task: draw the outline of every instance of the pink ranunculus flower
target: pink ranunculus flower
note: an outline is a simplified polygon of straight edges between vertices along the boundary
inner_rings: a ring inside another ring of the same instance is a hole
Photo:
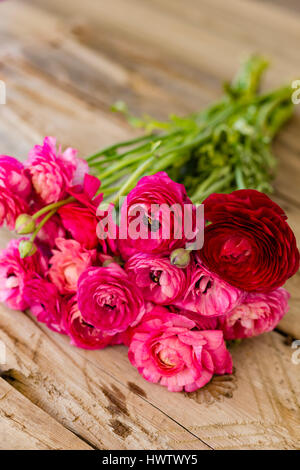
[[[219,319],[223,317],[215,316],[208,316],[200,315],[196,312],[179,308],[173,305],[168,307],[169,310],[173,313],[179,314],[188,318],[193,321],[196,325],[197,329],[202,330],[216,330],[220,329],[219,326]]]
[[[18,195],[23,199],[28,200],[32,190],[31,183],[28,177],[25,173],[25,169],[23,164],[16,159],[12,157],[4,155],[0,155],[0,183],[1,187],[8,187],[13,193]]]
[[[167,305],[172,303],[181,296],[183,292],[186,288],[187,282],[185,271],[171,264],[168,256],[153,255],[140,253],[132,256],[126,264],[125,268],[133,282],[139,287],[145,300],[154,302],[154,303],[162,305]]]
[[[18,247],[20,240],[13,239],[9,243],[6,249],[2,250],[0,254],[0,301],[6,303],[10,308],[23,310],[28,307],[28,303],[25,298],[24,293],[25,286],[30,283],[35,279],[45,275],[47,267],[47,262],[43,255],[38,250],[33,256],[22,259],[21,260]]]
[[[77,157],[77,150],[69,148],[63,153],[60,146],[56,148],[56,139],[52,137],[46,137],[42,146],[36,145],[29,153],[29,157],[25,164],[28,171],[31,177],[33,187],[39,198],[46,204],[54,203],[62,199],[66,196],[66,192],[69,187],[75,184],[83,184],[84,174],[88,173],[88,166],[86,162]]]
[[[144,301],[141,293],[136,285],[130,281],[125,271],[117,263],[112,263],[105,267],[91,267],[81,274],[78,283],[78,305],[84,321],[98,329],[104,334],[114,335],[126,331],[128,327],[136,325],[140,320],[144,314]]]
[[[101,183],[98,178],[91,175],[85,175],[83,187],[77,186],[73,187],[68,190],[68,194],[74,197],[76,201],[65,205],[58,210],[59,214],[62,220],[63,226],[69,231],[73,238],[86,248],[89,249],[95,248],[99,245],[104,253],[109,252],[115,254],[117,253],[117,241],[109,238],[103,239],[99,239],[97,235],[97,227],[102,218],[97,215],[97,210],[103,199],[103,194],[97,194]]]
[[[185,237],[184,222],[184,205],[188,204],[192,206],[192,204],[183,185],[177,183],[170,179],[166,172],[160,172],[150,176],[146,176],[140,179],[135,188],[130,191],[121,209],[120,236],[119,245],[122,256],[127,259],[134,254],[140,252],[155,254],[168,254],[173,250],[177,248],[184,247],[187,241]],[[136,229],[137,233],[133,233],[133,229]]]
[[[16,218],[21,214],[29,211],[28,205],[30,201],[31,185],[29,178],[25,175],[24,166],[19,161],[12,157],[0,155],[0,227],[5,221],[10,230],[14,229]]]
[[[47,325],[47,327],[58,333],[65,333],[62,323],[62,310],[61,312],[62,299],[55,285],[49,282],[45,279],[39,278],[41,279],[34,279],[26,284],[24,291],[24,297],[28,306],[29,306],[31,313],[36,317],[38,321]]]
[[[55,241],[57,249],[52,250],[53,255],[50,259],[49,262],[51,266],[48,273],[51,280],[56,286],[61,294],[69,294],[77,292],[77,283],[80,275],[83,272],[96,261],[97,257],[96,250],[87,250],[83,247],[75,240],[61,238],[57,238]]]
[[[242,304],[237,306],[228,315],[218,318],[219,328],[223,329],[225,340],[240,339],[259,335],[266,332],[272,331],[289,309],[288,302],[290,295],[284,288],[280,288],[266,293],[254,292],[249,293]]]
[[[210,381],[214,374],[221,374],[232,373],[232,359],[226,348],[222,331],[203,331],[195,330],[196,324],[191,320],[181,315],[171,313],[163,307],[155,307],[153,311],[145,316],[132,335],[128,355],[131,362],[138,370],[146,380],[166,386],[169,391],[179,392],[183,390],[190,392],[197,390]]]
[[[13,230],[15,227],[15,222],[18,216],[29,211],[28,206],[25,201],[15,194],[13,194],[11,190],[0,186],[0,227],[5,223],[10,230]]]
[[[70,338],[73,345],[81,348],[93,350],[102,349],[111,344],[115,338],[114,336],[105,335],[99,330],[90,324],[86,323],[83,319],[78,307],[76,296],[73,296],[68,299],[67,297],[63,303],[62,314],[63,327],[66,333]]]
[[[196,262],[192,262],[187,269],[188,287],[182,298],[177,301],[175,305],[183,309],[192,311],[203,316],[217,316],[224,315],[230,311],[243,301],[245,293],[239,289],[230,285],[226,282],[210,271],[204,266]]]

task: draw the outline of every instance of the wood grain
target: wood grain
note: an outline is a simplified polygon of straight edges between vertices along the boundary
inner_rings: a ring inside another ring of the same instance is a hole
[[[172,394],[159,386],[148,383],[129,365],[124,346],[108,350],[89,352],[79,350],[75,352],[104,371],[110,369],[110,373],[131,390],[135,388],[137,394],[144,397],[177,422],[179,422],[188,430],[215,449],[288,448],[297,448],[299,437],[299,423],[300,415],[299,406],[300,376],[297,372],[297,366],[292,363],[291,358],[293,351],[290,346],[285,344],[285,338],[275,332],[245,341],[239,346],[231,349],[235,367],[235,372],[233,376],[216,377],[205,389],[192,394]],[[64,349],[67,344],[66,338],[55,335],[54,341],[59,341]]]
[[[125,100],[135,114],[151,113],[158,118],[166,118],[169,113],[184,114],[201,108],[221,96],[221,83],[233,77],[240,59],[251,52],[259,52],[270,58],[272,64],[263,88],[277,86],[300,76],[297,44],[300,38],[299,13],[286,4],[241,0],[132,0],[107,2],[92,0],[51,0],[11,0],[0,5],[0,77],[7,85],[7,106],[0,106],[0,128],[1,152],[25,159],[29,149],[46,135],[56,135],[62,144],[77,147],[83,157],[99,148],[135,134],[121,117],[110,112],[110,106],[118,99]],[[10,409],[20,425],[7,416],[0,422],[7,437],[4,446],[19,448],[55,448],[63,443],[66,448],[89,445],[96,448],[245,449],[299,449],[300,432],[299,399],[300,393],[299,366],[292,363],[292,350],[286,336],[300,339],[300,280],[298,274],[287,285],[292,295],[290,311],[278,326],[280,331],[245,341],[232,350],[236,370],[235,375],[217,378],[203,390],[191,395],[171,394],[162,388],[145,382],[130,365],[123,347],[109,348],[103,351],[88,352],[72,348],[65,337],[50,332],[24,314],[0,307],[0,337],[8,347],[8,359],[0,386],[0,397],[3,389],[4,410]],[[294,118],[277,139],[274,150],[280,161],[274,198],[286,211],[296,236],[300,238],[300,173],[299,106]],[[0,246],[4,247],[11,234],[1,229]]]
[[[31,450],[60,450],[64,449],[69,450],[92,450],[92,448],[49,416],[23,396],[4,380],[0,377],[0,450],[20,450],[24,449]]]

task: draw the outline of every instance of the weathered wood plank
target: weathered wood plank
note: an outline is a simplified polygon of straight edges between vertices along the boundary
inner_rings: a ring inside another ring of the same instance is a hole
[[[92,448],[36,406],[23,396],[4,380],[0,377],[0,449],[5,450],[59,450],[63,449],[70,450],[92,450]]]
[[[266,5],[255,2],[231,0],[226,2],[219,0],[202,0],[200,6],[197,0],[188,0],[183,4],[179,1],[151,1],[127,0],[125,15],[122,0],[116,0],[109,5],[91,0],[85,2],[67,0],[63,2],[56,0],[51,2],[31,0],[34,5],[61,15],[67,22],[71,18],[79,17],[100,28],[104,26],[108,27],[115,32],[123,32],[128,39],[132,38],[140,43],[151,44],[154,49],[174,55],[184,62],[201,64],[202,68],[213,73],[218,76],[221,71],[226,76],[230,77],[237,58],[242,54],[260,50],[277,58],[274,68],[270,73],[274,81],[278,83],[281,78],[283,62],[286,72],[296,71],[297,49],[289,47],[290,43],[295,43],[299,37],[299,29],[296,15],[280,9],[271,9]]]
[[[0,306],[0,339],[6,344],[7,358],[3,376],[10,384],[36,405],[63,425],[99,449],[176,449],[180,448],[209,449],[200,439],[141,397],[137,396],[122,384],[120,377],[114,378],[109,367],[105,370],[77,353],[75,348],[61,346],[58,339],[52,337],[49,330],[42,331],[30,318],[21,312],[11,311]],[[128,374],[125,369],[122,374]]]
[[[293,349],[285,343],[285,338],[274,332],[245,341],[240,345],[233,348],[232,352],[236,371],[233,376],[215,377],[211,383],[202,390],[192,394],[175,393],[171,394],[163,387],[146,382],[128,362],[125,347],[116,347],[99,351],[88,351],[73,349],[73,357],[79,355],[98,369],[100,375],[102,371],[108,372],[127,388],[151,403],[215,449],[225,449],[229,448],[244,449],[258,448],[271,449],[294,449],[299,445],[300,433],[299,421],[300,415],[300,381],[299,366],[292,363]],[[53,341],[58,342],[65,351],[69,351],[68,338],[50,332]]]
[[[262,0],[266,3],[270,3],[268,4],[274,6],[274,4],[281,8],[283,8],[287,9],[291,11],[295,11],[298,13],[300,13],[300,6],[298,0]]]

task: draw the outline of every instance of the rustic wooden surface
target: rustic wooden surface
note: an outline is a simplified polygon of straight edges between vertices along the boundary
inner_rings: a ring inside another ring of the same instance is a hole
[[[252,52],[259,52],[270,58],[272,65],[265,82],[266,88],[299,78],[300,9],[298,1],[185,0],[52,0],[10,0],[0,4],[0,77],[7,85],[7,104],[0,107],[0,152],[24,159],[33,144],[40,143],[45,135],[55,135],[63,145],[77,147],[83,156],[134,133],[120,117],[110,113],[110,105],[118,99],[124,99],[135,114],[150,113],[161,119],[173,112],[182,114],[201,108],[221,95],[221,81],[232,78],[240,59]],[[51,332],[35,322],[30,316],[0,307],[0,338],[7,346],[7,363],[3,366],[0,381],[0,448],[57,449],[300,449],[300,366],[292,363],[291,339],[300,339],[300,283],[298,274],[287,284],[292,294],[290,311],[276,331],[244,342],[232,350],[236,370],[233,375],[215,378],[205,389],[189,395],[168,393],[164,388],[145,382],[128,362],[125,347],[109,348],[103,351],[89,352],[72,348],[66,338]],[[298,239],[300,239],[300,166],[299,107],[294,118],[277,140],[274,150],[280,161],[274,199],[284,207]],[[2,229],[0,240],[3,248],[11,235]]]

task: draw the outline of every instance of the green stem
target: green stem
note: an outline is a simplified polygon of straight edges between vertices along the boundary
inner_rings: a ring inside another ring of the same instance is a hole
[[[106,178],[103,184],[101,184],[101,192],[112,184],[119,180],[121,180],[122,177],[127,176],[130,171],[130,168],[125,168],[119,172],[114,174],[109,177]],[[101,181],[101,174],[98,174],[97,176]]]
[[[219,181],[214,184],[205,192],[201,194],[201,196],[198,195],[197,198],[192,197],[191,199],[194,204],[197,203],[202,203],[204,199],[214,192],[220,191],[233,180],[234,176],[235,175],[229,174],[220,181]]]
[[[172,138],[183,131],[176,129],[176,130],[163,134],[154,134],[142,136],[137,138],[122,142],[111,146],[99,151],[93,155],[85,158],[89,163],[101,156],[106,156],[105,160],[98,163],[102,165],[106,161],[117,159],[121,159],[129,154],[138,152],[145,148],[154,140],[163,140]],[[137,143],[143,142],[147,142],[137,147],[122,154],[106,155],[106,153],[109,153],[120,148],[128,146],[132,146]]]
[[[228,174],[229,168],[230,167],[224,167],[220,169],[216,169],[211,172],[210,176],[206,178],[203,182],[197,189],[193,195],[192,198],[197,199],[208,189],[210,185],[217,181],[222,177]]]
[[[104,189],[104,196],[105,198],[111,194],[113,194],[120,190],[122,186],[120,185],[118,186],[107,188]]]
[[[240,166],[237,166],[235,169],[235,176],[237,187],[237,189],[246,189],[246,186],[243,177],[242,170]]]
[[[120,161],[113,165],[103,172],[99,174],[99,179],[103,180],[112,174],[119,170],[132,164],[145,159],[146,157],[151,155],[151,151],[148,155],[140,155],[133,158],[128,159]]]
[[[140,165],[126,182],[121,188],[118,192],[114,199],[110,202],[117,205],[118,199],[126,194],[129,189],[131,189],[131,185],[135,184],[137,179],[142,176],[147,169],[153,164],[155,157],[150,157],[149,159],[145,161],[142,165]]]
[[[50,204],[44,207],[37,212],[31,217],[35,220],[36,220],[42,215],[54,209],[56,210],[61,207],[71,202],[75,201],[75,199],[74,197],[70,197],[66,199],[55,203]]]
[[[43,218],[36,228],[36,229],[32,234],[30,238],[30,241],[33,242],[38,233],[41,229],[52,216],[56,213],[57,209],[53,209]]]
[[[136,138],[118,143],[107,147],[92,155],[85,158],[87,162],[91,162],[100,156],[104,155],[118,149],[119,148],[129,146],[146,140],[150,141],[156,138],[158,136],[154,135],[145,135]]]

